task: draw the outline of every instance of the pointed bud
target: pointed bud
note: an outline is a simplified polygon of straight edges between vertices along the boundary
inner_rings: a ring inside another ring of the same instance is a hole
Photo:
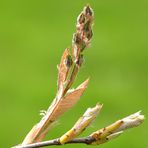
[[[143,123],[144,119],[144,115],[142,115],[139,113],[142,111],[140,111],[138,112],[137,112],[125,118],[121,119],[122,123],[120,127],[115,130],[114,132],[116,132],[124,130],[138,126]]]
[[[144,120],[144,115],[141,115],[140,112],[136,112],[138,113],[135,113],[120,120],[119,120],[112,124],[91,134],[90,136],[91,136],[95,139],[97,140],[94,142],[92,142],[93,145],[100,144],[104,143],[112,139],[117,137],[122,134],[124,130],[139,126]]]
[[[71,129],[62,136],[61,136],[59,141],[60,141],[61,144],[63,144],[73,139],[79,135],[94,121],[96,117],[99,113],[102,107],[102,105],[101,104],[97,104],[96,106],[92,108],[88,108],[85,112],[82,117],[79,118],[79,119]]]
[[[93,15],[93,11],[88,4],[84,9],[85,14],[89,16],[92,16]]]
[[[84,13],[82,13],[78,16],[77,23],[78,21],[80,25],[81,24],[85,22],[85,17]]]

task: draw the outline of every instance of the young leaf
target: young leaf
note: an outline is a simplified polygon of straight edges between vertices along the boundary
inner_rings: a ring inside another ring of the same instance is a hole
[[[63,84],[65,81],[67,77],[69,69],[70,68],[68,64],[69,60],[68,62],[69,58],[68,58],[70,55],[69,50],[70,49],[66,48],[62,56],[60,64],[58,67],[58,88],[60,88],[61,84]]]
[[[54,121],[61,115],[73,106],[74,106],[86,89],[89,81],[89,79],[88,79],[85,81],[75,89],[70,92],[69,92],[60,100],[58,100],[60,101],[54,104],[57,104],[54,109],[50,109],[54,111],[52,112],[50,112],[50,120]]]
[[[88,84],[89,79],[88,81],[88,79],[85,81],[79,86],[74,90],[68,93],[62,98],[55,98],[49,109],[46,114],[37,125],[35,125],[31,131],[29,133],[24,140],[22,144],[23,145],[27,144],[41,141],[45,136],[49,130],[51,126],[58,118],[60,116],[64,113],[69,109],[73,107],[79,99],[86,89]]]

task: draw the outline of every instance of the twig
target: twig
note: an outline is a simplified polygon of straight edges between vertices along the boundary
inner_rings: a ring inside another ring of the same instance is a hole
[[[54,140],[45,141],[36,143],[30,144],[24,146],[20,145],[22,146],[16,146],[12,148],[36,148],[49,146],[56,145],[61,145],[61,142],[60,144],[59,139],[52,139]],[[96,140],[92,137],[86,137],[82,138],[77,138],[70,141],[64,144],[81,144],[79,143],[85,144],[89,144],[95,141]]]
[[[141,115],[140,112],[138,112],[131,115],[119,120],[108,126],[99,130],[94,132],[90,135],[88,137],[80,138],[71,139],[71,140],[64,143],[62,144],[81,144],[79,143],[90,145],[99,145],[107,142],[115,138],[116,138],[122,134],[125,130],[136,127],[142,124],[144,120],[144,115]],[[48,146],[57,145],[62,145],[60,140],[61,138],[62,137],[55,139],[47,141],[35,143],[31,144],[23,145],[14,146],[13,148],[36,148]]]
[[[70,90],[71,87],[75,80],[84,59],[83,54],[84,49],[89,45],[92,38],[92,32],[93,18],[94,18],[92,9],[87,5],[80,14],[77,20],[76,31],[73,36],[72,45],[72,53],[71,55],[69,49],[65,50],[61,59],[61,61],[58,67],[58,91],[56,96],[51,105],[44,116],[39,123],[35,125],[32,129],[27,135],[22,144],[12,148],[36,148],[55,145],[71,144],[75,143],[79,143],[90,145],[97,145],[105,143],[119,136],[127,129],[131,128],[136,127],[142,124],[144,120],[144,115],[140,114],[140,111],[124,118],[117,121],[110,125],[103,128],[92,133],[88,136],[83,138],[75,138],[78,136],[89,126],[96,117],[98,113],[102,107],[102,105],[98,104],[93,108],[88,108],[81,118],[76,122],[72,128],[59,138],[51,140],[41,142],[48,132],[54,122],[63,114],[69,109],[73,107],[79,99],[87,87],[88,83],[88,79],[85,81],[75,89]]]

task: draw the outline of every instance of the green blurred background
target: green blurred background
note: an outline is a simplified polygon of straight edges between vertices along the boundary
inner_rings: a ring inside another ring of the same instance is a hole
[[[59,63],[61,55],[65,48],[71,46],[71,39],[75,29],[76,19],[85,4],[89,3],[93,7],[95,15],[94,36],[90,48],[85,51],[85,63],[82,68],[76,81],[74,86],[76,86],[90,76],[91,78],[88,89],[75,107],[61,117],[56,127],[52,129],[46,139],[50,139],[58,137],[68,130],[85,110],[88,106],[93,106],[98,102],[102,102],[104,106],[99,117],[96,120],[91,127],[86,130],[82,136],[86,135],[119,119],[137,111],[142,110],[146,116],[148,112],[148,47],[148,0],[124,0],[120,1],[116,0],[76,0],[72,1],[68,0],[13,0],[1,0],[0,3],[0,148],[8,148],[21,142],[27,133],[32,127],[36,123],[40,120],[39,110],[47,109],[55,95],[56,91],[57,70],[56,65]],[[124,148],[144,148],[148,147],[148,124],[146,119],[144,124],[138,128],[129,130],[119,138],[101,146],[103,148],[113,148],[117,147]],[[76,145],[67,145],[62,147],[74,148]],[[81,145],[77,146],[81,148],[91,146]]]

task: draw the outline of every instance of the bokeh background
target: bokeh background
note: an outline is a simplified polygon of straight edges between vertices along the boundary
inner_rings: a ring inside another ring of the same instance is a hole
[[[40,120],[39,110],[47,109],[56,93],[57,68],[56,67],[65,48],[71,46],[71,41],[72,35],[75,31],[76,18],[84,6],[88,3],[93,7],[95,15],[94,36],[90,48],[85,51],[85,62],[74,85],[75,87],[90,76],[90,82],[87,90],[75,107],[61,117],[56,127],[51,130],[46,139],[50,139],[58,137],[68,130],[87,108],[94,105],[98,102],[104,103],[101,113],[92,126],[87,129],[82,136],[87,135],[94,131],[130,114],[140,110],[146,115],[148,114],[148,24],[148,0],[124,0],[120,1],[116,0],[73,0],[75,1],[67,0],[14,0],[1,0],[0,3],[0,148],[8,148],[21,142],[27,133],[32,127],[36,123]],[[143,125],[135,129],[131,129],[118,138],[101,146],[103,148],[113,148],[117,147],[124,148],[144,148],[148,147],[148,124],[146,119]],[[66,145],[61,147],[73,148],[77,146],[76,145]],[[77,145],[79,148],[90,147],[85,145]]]

